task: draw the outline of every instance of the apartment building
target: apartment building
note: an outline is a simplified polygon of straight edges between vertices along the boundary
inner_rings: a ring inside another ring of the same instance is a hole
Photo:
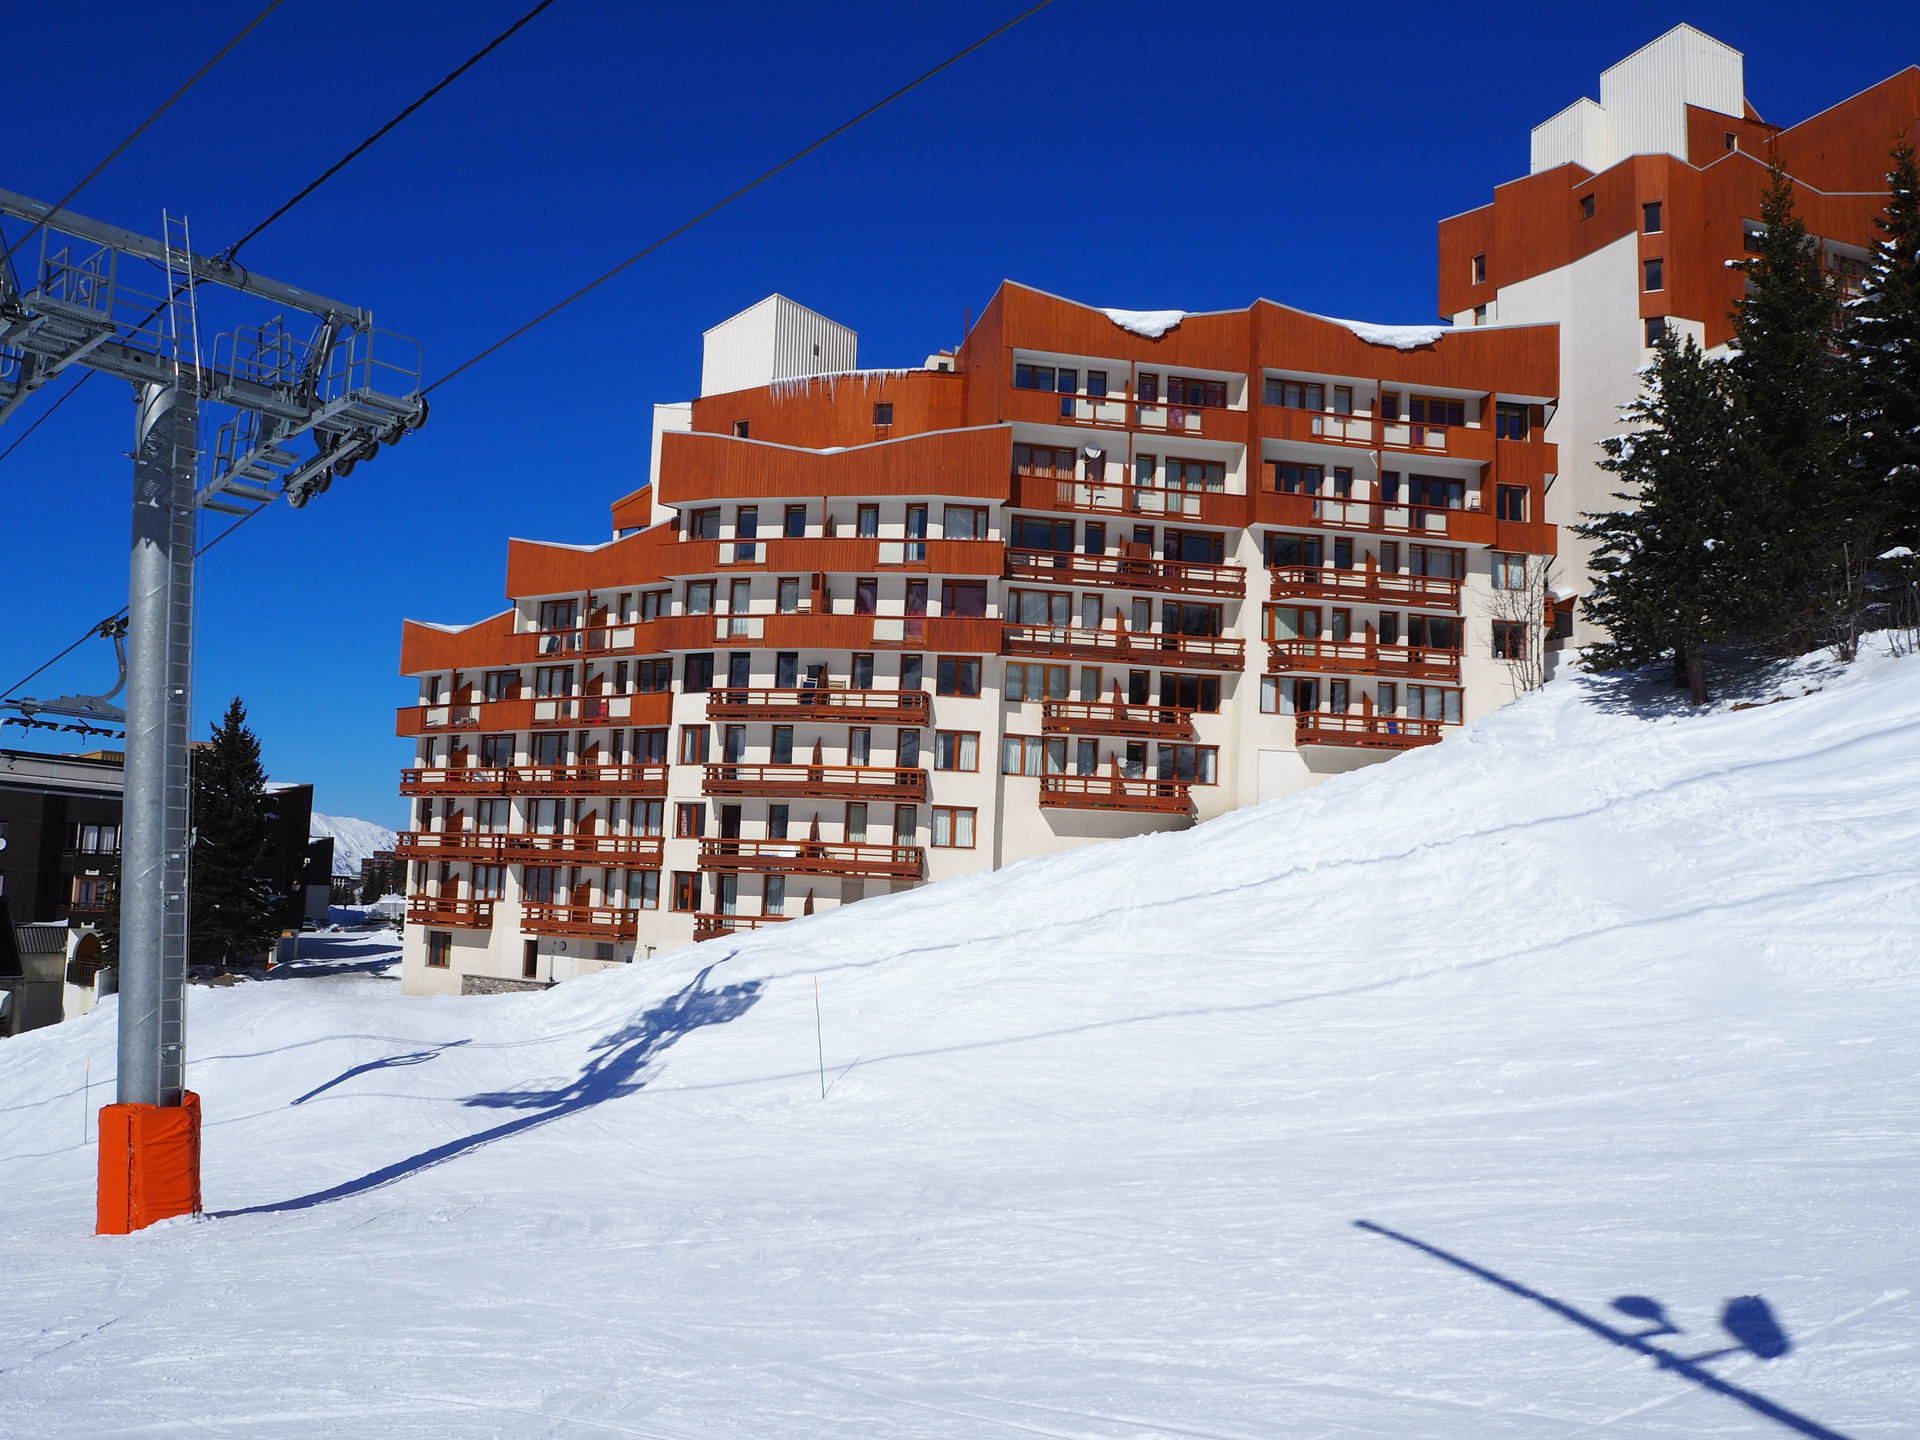
[[[402,666],[421,686],[397,727],[418,746],[402,785],[413,806],[404,980],[415,994],[542,985],[652,953],[1091,841],[1187,826],[1424,744],[1509,700],[1542,642],[1544,581],[1558,542],[1541,512],[1557,460],[1544,432],[1560,387],[1555,326],[1381,328],[1332,320],[1268,302],[1211,314],[1109,312],[1006,283],[959,348],[906,371],[858,371],[852,332],[779,296],[708,332],[701,397],[657,409],[651,483],[612,503],[613,539],[595,545],[508,542],[506,611],[465,627],[407,624]]]
[[[1730,265],[1750,255],[1772,163],[1792,178],[1797,214],[1820,241],[1828,269],[1844,292],[1857,290],[1878,234],[1872,222],[1885,206],[1889,149],[1899,134],[1920,144],[1920,67],[1912,66],[1794,126],[1769,125],[1745,98],[1742,54],[1691,27],[1682,24],[1602,73],[1598,100],[1583,98],[1532,130],[1530,174],[1497,188],[1491,204],[1440,223],[1440,310],[1458,325],[1554,322],[1561,328],[1560,403],[1548,434],[1558,443],[1566,467],[1547,497],[1547,518],[1562,527],[1577,523],[1582,514],[1614,508],[1614,479],[1598,468],[1600,440],[1620,431],[1620,408],[1634,400],[1656,336],[1671,328],[1711,349],[1726,345],[1746,278]],[[1566,532],[1559,576],[1561,613],[1570,623],[1591,550],[1586,541]]]

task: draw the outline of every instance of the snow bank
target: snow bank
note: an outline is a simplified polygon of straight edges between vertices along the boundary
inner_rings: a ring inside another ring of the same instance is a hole
[[[1409,350],[1433,344],[1454,328],[1446,325],[1384,325],[1335,318],[1334,323],[1340,324],[1369,344],[1388,346],[1401,350]]]
[[[1664,1440],[1675,1435],[1778,1436],[1780,1424],[1499,1281],[1635,1335],[1655,1304],[1683,1334],[1656,1342],[1690,1357],[1739,1343],[1720,1327],[1732,1297],[1760,1296],[1793,1343],[1780,1359],[1739,1351],[1695,1368],[1840,1435],[1897,1434],[1913,1412],[1912,1198],[1920,1173],[1920,1113],[1911,1102],[1920,997],[1920,659],[1869,658],[1848,669],[1812,663],[1714,715],[1667,719],[1671,688],[1573,675],[1444,743],[1190,831],[1093,846],[703,945],[539,994],[410,1001],[352,975],[192,991],[190,1083],[206,1098],[206,1198],[224,1217],[113,1241],[90,1237],[94,1152],[80,1141],[87,1057],[97,1102],[112,1079],[112,1009],[0,1044],[0,1324],[12,1338],[3,1431],[49,1440],[149,1435],[469,1440],[484,1436],[973,1440],[986,1436]]]
[[[1102,308],[1101,312],[1122,329],[1145,338],[1158,339],[1182,323],[1188,312],[1173,310],[1138,311],[1122,309]]]

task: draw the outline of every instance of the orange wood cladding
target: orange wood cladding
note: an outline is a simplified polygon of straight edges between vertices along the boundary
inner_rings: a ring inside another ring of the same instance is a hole
[[[565,727],[620,726],[660,726],[670,722],[672,695],[664,691],[618,696],[559,697],[543,701],[527,699],[445,705],[401,707],[397,712],[396,735],[403,737],[469,732],[498,732]],[[542,704],[556,707],[556,713],[548,717],[536,714]],[[627,701],[623,713],[615,714],[615,699]],[[430,715],[444,715],[444,719],[429,723]],[[544,657],[549,663],[569,657]]]
[[[1457,610],[1460,603],[1461,584],[1459,580],[1366,569],[1342,570],[1324,566],[1284,566],[1271,569],[1271,599],[1297,599]]]
[[[1043,733],[1107,736],[1144,736],[1169,739],[1191,739],[1194,735],[1193,710],[1178,707],[1101,702],[1047,701],[1043,707]]]
[[[939,432],[828,454],[703,433],[667,433],[662,438],[660,500],[680,507],[715,500],[766,500],[779,497],[861,496],[901,496],[991,500],[1004,499],[1011,458],[1011,430],[999,427]]]
[[[1010,502],[1015,508],[1064,511],[1129,517],[1137,521],[1175,520],[1219,527],[1240,527],[1246,523],[1248,496],[1220,491],[1192,491],[1153,486],[1138,486],[1118,480],[1103,483],[1024,472],[1013,477]]]
[[[1009,578],[1037,580],[1058,584],[1092,584],[1126,589],[1168,591],[1197,595],[1239,598],[1246,594],[1245,571],[1234,565],[1185,562],[1130,555],[1093,555],[1064,551],[1008,551],[1006,556],[1005,574]]]
[[[406,917],[407,924],[464,928],[491,928],[495,901],[421,895],[409,896]]]
[[[1042,808],[1085,809],[1177,813],[1189,813],[1193,808],[1188,786],[1179,782],[1118,777],[1053,775],[1041,777],[1040,804]]]
[[[923,769],[883,767],[798,764],[729,764],[707,764],[702,791],[709,796],[786,797],[859,800],[915,801],[926,799],[927,777]]]
[[[613,795],[660,796],[666,793],[666,765],[616,765],[600,766],[478,767],[410,768],[402,770],[402,795]]]
[[[518,597],[571,594],[654,583],[664,578],[661,567],[676,548],[677,536],[670,526],[658,526],[593,547],[552,544],[516,539],[509,540],[506,593]],[[651,521],[643,514],[641,519],[624,523],[646,527]],[[641,504],[650,504],[651,491],[641,491]],[[615,527],[626,528],[617,516]]]
[[[921,847],[789,839],[742,840],[710,837],[702,841],[700,863],[702,870],[765,874],[808,874],[919,879],[924,875],[924,853]]]
[[[862,445],[887,436],[875,434],[874,404],[887,403],[893,407],[893,434],[915,434],[961,427],[964,382],[959,373],[917,370],[903,373],[859,373],[779,382],[772,386],[700,398],[692,403],[692,430],[732,436],[737,421],[747,421],[750,438],[814,449]]]
[[[1492,511],[1412,506],[1408,504],[1263,491],[1253,497],[1255,522],[1297,529],[1326,529],[1421,537],[1477,545],[1492,545],[1496,538],[1496,524]]]
[[[1271,671],[1355,672],[1413,679],[1459,679],[1461,658],[1454,652],[1358,641],[1286,640],[1269,643]]]
[[[694,918],[694,941],[700,943],[741,931],[762,928],[794,918],[784,915],[722,914],[707,912],[697,912]]]
[[[1000,652],[1010,656],[1103,660],[1111,662],[1214,669],[1240,669],[1244,663],[1244,642],[1238,638],[1210,637],[1117,630],[1097,630],[1068,627],[1007,626]]]
[[[820,688],[781,689],[730,689],[709,691],[707,715],[712,720],[762,720],[778,722],[873,723],[915,727],[927,724],[931,711],[927,694],[916,690],[839,690]]]
[[[672,578],[739,573],[771,573],[792,574],[816,572],[866,574],[902,571],[958,575],[1000,576],[1006,547],[999,541],[913,540],[838,537],[776,538],[748,542],[749,559],[740,559],[741,541],[683,541],[663,562],[667,574]]]
[[[1441,722],[1429,720],[1367,715],[1303,713],[1296,719],[1296,745],[1322,745],[1370,748],[1403,749],[1435,743],[1442,739]]]
[[[526,933],[584,937],[611,940],[632,939],[637,935],[639,911],[617,907],[528,902],[522,906],[521,929]]]

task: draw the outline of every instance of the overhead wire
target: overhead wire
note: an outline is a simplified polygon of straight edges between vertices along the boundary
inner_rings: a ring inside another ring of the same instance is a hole
[[[911,80],[661,236],[426,386],[421,394],[428,394],[505,347],[641,260],[955,64],[1048,7],[1054,0],[1041,0]]]
[[[255,29],[284,4],[286,0],[271,0],[261,10],[66,193],[7,250],[0,260],[8,260],[170,109],[209,72],[248,37]]]

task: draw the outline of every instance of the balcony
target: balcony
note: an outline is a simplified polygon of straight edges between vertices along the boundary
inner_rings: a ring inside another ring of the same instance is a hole
[[[632,940],[637,934],[639,912],[621,907],[553,904],[529,902],[522,906],[521,928],[525,933],[583,937],[607,941]]]
[[[1114,663],[1230,670],[1239,670],[1244,664],[1244,641],[1235,638],[1065,627],[1009,626],[1004,630],[1001,654],[1054,659],[1081,659]]]
[[[710,838],[702,841],[700,867],[704,871],[768,874],[792,874],[887,878],[917,880],[924,876],[924,853],[921,847],[790,839],[747,840],[728,838]]]
[[[1180,782],[1113,776],[1082,776],[1051,775],[1040,778],[1040,807],[1048,808],[1188,814],[1193,810],[1189,786]]]
[[[674,577],[750,571],[796,574],[813,572],[867,574],[890,570],[940,574],[993,576],[1000,573],[1003,551],[1002,542],[846,536],[788,537],[777,534],[748,540],[688,540],[672,548],[664,558],[665,574]]]
[[[450,767],[403,769],[400,790],[403,795],[588,795],[665,796],[667,780],[667,766],[656,764],[616,766]]]
[[[1179,593],[1227,598],[1243,598],[1246,592],[1245,571],[1239,566],[1157,559],[1144,555],[1089,555],[1070,552],[1008,550],[1006,570],[1007,578],[1037,580],[1051,583],[1101,585],[1134,590],[1170,591]]]
[[[1321,566],[1296,565],[1271,567],[1271,596],[1275,601],[1293,599],[1348,604],[1355,603],[1458,611],[1460,602],[1461,580],[1362,569],[1342,570]]]
[[[800,764],[707,764],[702,793],[713,796],[911,801],[925,800],[928,780],[924,769]]]
[[[1044,733],[1104,736],[1139,736],[1171,740],[1194,737],[1193,710],[1174,707],[1102,702],[1049,701],[1044,703],[1042,727]]]
[[[1096,396],[1040,390],[1013,389],[1005,394],[1006,419],[1051,424],[1074,424],[1104,428],[1234,440],[1245,438],[1248,411],[1230,406],[1137,399],[1121,394]]]
[[[744,931],[761,928],[786,921],[794,917],[778,915],[719,914],[699,911],[694,917],[694,939],[697,943]]]
[[[1478,459],[1486,447],[1478,442],[1491,433],[1478,427],[1457,426],[1404,419],[1383,419],[1368,415],[1353,415],[1271,406],[1264,411],[1263,426],[1277,438],[1311,443],[1406,451],[1429,455],[1469,454]]]
[[[495,838],[505,840],[504,855],[507,862],[525,865],[554,865],[573,864],[651,868],[660,865],[662,854],[661,837],[579,833],[563,834],[517,834]]]
[[[614,724],[665,725],[670,719],[671,695],[663,692],[620,696],[534,697],[446,705],[401,707],[397,713],[396,735],[407,737],[475,730],[491,732],[520,731],[536,728]]]
[[[926,693],[916,690],[841,690],[815,687],[792,689],[731,689],[710,691],[706,711],[711,720],[873,724],[918,727],[929,723],[930,705]]]
[[[1263,491],[1254,497],[1254,519],[1259,523],[1309,529],[1316,528],[1426,537],[1470,544],[1493,544],[1497,535],[1493,514],[1479,509],[1455,509],[1316,495]]]
[[[462,830],[443,831],[406,832],[399,835],[395,850],[397,855],[410,859],[460,861],[487,861],[497,859],[510,837],[506,835]]]
[[[1375,674],[1392,678],[1414,680],[1459,680],[1461,659],[1457,652],[1368,642],[1291,639],[1270,642],[1270,671],[1302,671]]]
[[[1296,745],[1303,747],[1312,745],[1400,750],[1436,743],[1441,739],[1441,722],[1388,716],[1303,713],[1296,718]]]
[[[409,897],[406,918],[406,924],[458,928],[486,929],[491,927],[495,902],[490,899],[472,899],[414,895]]]
[[[1181,519],[1210,525],[1235,526],[1243,523],[1247,496],[1219,490],[1193,490],[1138,485],[1124,481],[1089,481],[1051,471],[1016,471],[1010,503],[1017,507],[1143,518]]]

